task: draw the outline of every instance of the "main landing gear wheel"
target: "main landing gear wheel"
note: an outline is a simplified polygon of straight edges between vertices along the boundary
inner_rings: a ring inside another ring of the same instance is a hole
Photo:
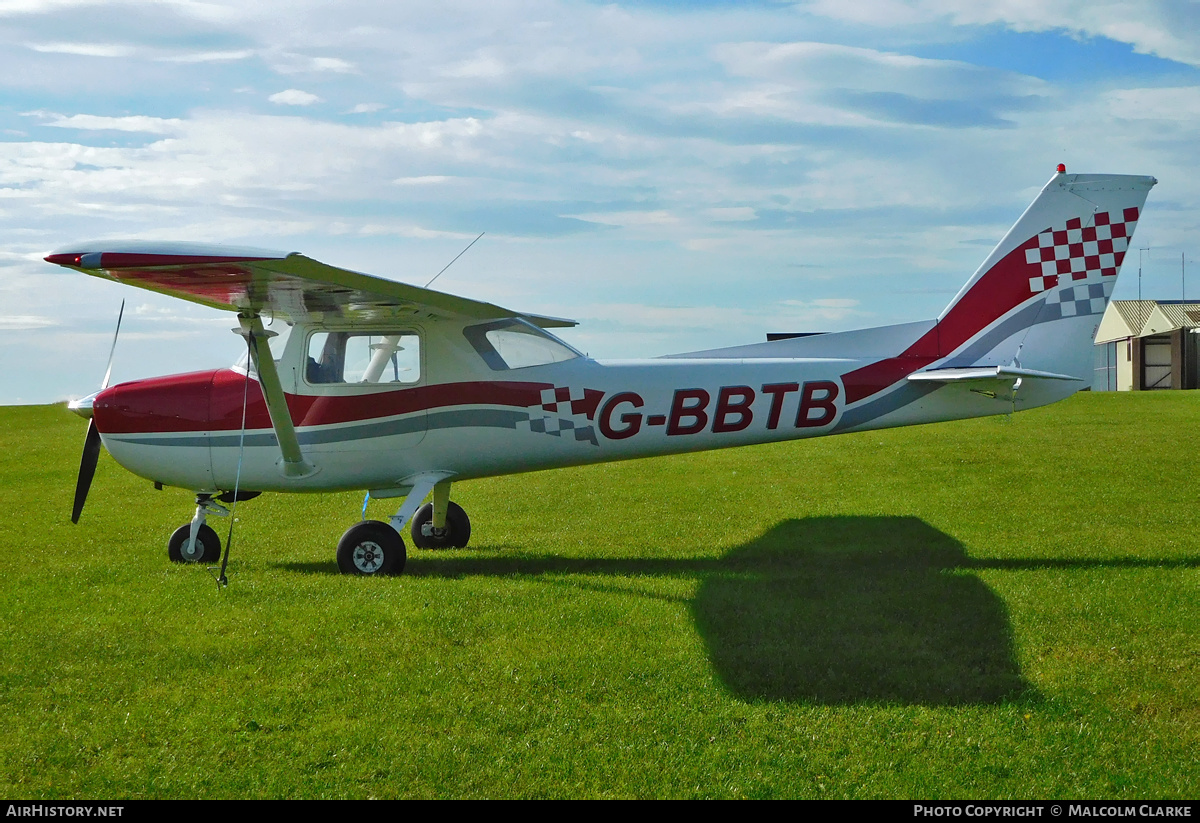
[[[411,522],[411,535],[415,546],[424,549],[463,548],[468,544],[471,531],[470,521],[466,513],[457,503],[449,502],[447,508],[446,524],[444,529],[435,529],[432,524],[433,514],[433,504],[427,503],[418,509]]]
[[[375,575],[396,575],[402,572],[406,563],[406,550],[400,535],[389,524],[378,521],[364,521],[354,525],[345,532],[338,545],[337,552],[338,567],[342,573],[370,576]]]
[[[216,563],[221,557],[221,546],[219,537],[211,527],[202,524],[198,529],[195,544],[189,548],[187,544],[190,536],[191,524],[185,524],[174,532],[168,541],[168,554],[170,561],[178,563]]]

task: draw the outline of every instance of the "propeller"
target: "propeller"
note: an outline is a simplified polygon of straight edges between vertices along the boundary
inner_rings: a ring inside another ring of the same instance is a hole
[[[98,394],[108,388],[111,376],[114,355],[125,303],[122,301],[114,334],[107,367],[100,390],[86,397],[69,404],[69,409],[88,418],[88,425],[78,474],[71,519],[73,523],[78,523],[97,465],[101,447],[101,438],[93,417],[92,408],[93,401]]]

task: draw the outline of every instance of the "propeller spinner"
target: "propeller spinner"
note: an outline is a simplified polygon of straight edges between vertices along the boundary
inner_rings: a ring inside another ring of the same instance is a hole
[[[71,519],[73,523],[78,523],[84,505],[94,476],[101,448],[101,438],[92,414],[93,399],[101,392],[108,388],[111,376],[114,355],[125,303],[122,301],[114,334],[106,371],[99,391],[70,403],[68,409],[89,419],[77,481]]]

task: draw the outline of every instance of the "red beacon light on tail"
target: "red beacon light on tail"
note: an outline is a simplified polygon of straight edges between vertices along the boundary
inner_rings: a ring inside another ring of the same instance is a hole
[[[1064,163],[1059,163],[1056,168],[1057,174],[1064,174],[1066,171],[1066,167]]]

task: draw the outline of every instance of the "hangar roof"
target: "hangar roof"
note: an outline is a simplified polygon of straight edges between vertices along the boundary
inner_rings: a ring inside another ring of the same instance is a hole
[[[1152,334],[1162,334],[1181,328],[1191,328],[1200,327],[1200,303],[1194,302],[1185,303],[1172,301],[1158,303],[1144,323],[1139,336],[1146,336]]]
[[[1095,342],[1101,344],[1131,338],[1162,334],[1181,328],[1200,328],[1200,302],[1186,301],[1133,300],[1129,301],[1111,301],[1097,330]]]
[[[1096,334],[1095,343],[1100,344],[1140,336],[1140,332],[1156,306],[1158,301],[1150,300],[1114,301],[1109,303]]]

